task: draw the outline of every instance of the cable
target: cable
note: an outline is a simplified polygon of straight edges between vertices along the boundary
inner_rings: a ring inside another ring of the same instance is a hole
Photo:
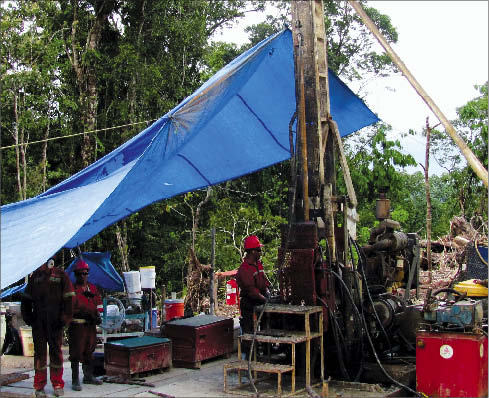
[[[413,390],[409,387],[399,382],[391,377],[382,365],[376,351],[369,332],[367,326],[366,321],[364,316],[363,321],[365,329],[366,335],[377,363],[386,377],[392,382],[398,386],[412,393],[416,396],[423,397],[423,395]],[[359,258],[362,258],[363,252],[360,252],[357,243],[352,239],[356,249],[359,254]],[[362,265],[362,275],[366,281],[363,264]],[[365,287],[368,293],[368,286]]]
[[[345,378],[349,381],[351,380],[350,376],[345,366],[343,357],[342,348],[340,345],[339,339],[338,332],[342,333],[341,332],[340,328],[334,315],[325,301],[320,297],[317,298],[328,308],[328,312],[329,318],[335,323],[332,326],[333,335],[337,349],[339,363],[341,372]],[[344,336],[341,334],[342,338]]]
[[[361,316],[355,303],[346,285],[340,276],[332,270],[332,265],[330,253],[330,249],[329,244],[327,239],[325,239],[326,244],[328,253],[328,260],[330,272],[332,272],[340,281],[343,285],[348,295],[351,300],[353,306],[357,312],[360,321],[360,325],[356,324],[359,326],[362,355],[361,363],[358,371],[356,376],[354,380],[358,380],[363,370],[363,337],[361,320]],[[343,361],[341,347],[337,346],[339,355],[338,359],[340,360],[340,369],[342,370],[343,376],[349,380],[351,379],[347,371]],[[337,330],[333,329],[333,335],[335,339],[335,344],[337,344],[337,337],[336,333],[340,332],[344,342],[344,338],[341,331],[341,330],[335,318],[334,319]],[[343,364],[344,371],[341,367],[342,363]]]
[[[370,292],[365,273],[364,266],[366,260],[361,256],[364,256],[364,253],[360,251],[360,249],[355,241],[352,238],[352,240],[359,255],[359,260],[361,259],[362,266],[361,267],[361,272],[362,278],[364,282],[366,291],[374,314],[377,321],[383,333],[386,338],[389,348],[391,359],[393,356],[392,346],[388,336],[375,308],[372,297],[371,298]]]
[[[152,122],[158,119],[154,119],[150,120],[132,123],[111,127],[94,130],[63,136],[47,138],[47,139],[18,144],[14,144],[9,146],[1,147],[0,146],[0,150],[14,148],[14,147],[25,146],[45,142],[61,139],[68,138],[81,135],[88,134],[116,129],[146,123]]]

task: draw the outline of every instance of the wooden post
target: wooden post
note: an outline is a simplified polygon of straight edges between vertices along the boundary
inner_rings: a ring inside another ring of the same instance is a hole
[[[211,265],[209,278],[210,280],[210,306],[209,310],[211,315],[215,315],[215,310],[214,289],[214,278],[215,256],[215,230],[214,226],[211,230],[212,245],[211,248]]]
[[[350,4],[359,15],[364,23],[370,30],[385,50],[392,60],[401,71],[415,90],[421,97],[431,110],[438,118],[445,128],[446,131],[457,145],[475,173],[483,182],[486,187],[488,187],[488,172],[456,131],[452,125],[442,112],[410,72],[406,66],[390,46],[385,38],[365,12],[360,4],[355,0],[349,0]]]

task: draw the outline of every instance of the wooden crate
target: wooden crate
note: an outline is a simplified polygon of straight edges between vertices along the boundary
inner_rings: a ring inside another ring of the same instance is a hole
[[[137,373],[166,368],[172,366],[172,345],[170,340],[166,338],[160,338],[149,336],[142,336],[109,342],[104,344],[104,362],[106,374],[110,376],[130,376]]]
[[[172,359],[174,367],[200,368],[202,361],[219,356],[230,354],[233,350],[233,345],[234,323],[232,318],[228,318],[211,315],[201,315],[199,316],[172,321],[166,324],[164,332],[166,336],[172,339],[173,349]]]

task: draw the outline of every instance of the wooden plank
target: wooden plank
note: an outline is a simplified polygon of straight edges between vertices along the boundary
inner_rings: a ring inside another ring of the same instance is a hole
[[[305,306],[295,305],[273,304],[267,304],[263,311],[266,313],[270,312],[286,314],[304,314],[311,313],[309,314],[315,313],[322,312],[322,306]],[[257,312],[261,312],[264,306],[255,306],[254,309],[255,313]]]
[[[0,375],[0,386],[4,386],[21,381],[29,378],[29,375],[24,373],[20,373],[16,372],[17,373],[13,373]]]
[[[291,371],[295,368],[291,365],[284,365],[259,362],[252,361],[250,365],[251,370],[260,372],[273,373],[283,373]],[[240,370],[248,370],[248,361],[238,360],[239,361],[230,362],[225,364],[224,367],[227,370],[235,369]]]
[[[358,203],[355,191],[352,183],[351,176],[345,153],[338,127],[336,122],[330,120],[329,123],[334,135],[335,141],[338,149],[340,162],[343,172],[347,189],[348,195],[351,203],[353,207],[357,207]]]
[[[308,339],[304,331],[292,331],[272,329],[259,332],[265,334],[256,334],[255,341],[259,342],[268,343],[272,343],[295,344],[299,343],[304,342]],[[246,340],[248,341],[253,340],[253,334],[244,334],[239,336],[242,340]],[[312,332],[309,338],[316,338],[322,335],[318,332]]]

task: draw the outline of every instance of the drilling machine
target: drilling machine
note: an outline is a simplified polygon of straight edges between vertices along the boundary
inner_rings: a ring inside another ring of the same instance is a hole
[[[399,231],[399,223],[389,219],[389,201],[382,192],[377,204],[378,227],[372,230],[368,244],[360,249],[355,241],[356,211],[357,202],[337,125],[330,115],[326,41],[322,0],[291,2],[297,103],[297,129],[296,152],[291,161],[291,174],[289,192],[289,223],[283,226],[281,244],[278,253],[278,275],[281,304],[321,306],[323,310],[323,322],[326,372],[331,375],[353,381],[364,380],[366,364],[377,360],[378,366],[389,376],[380,361],[400,354],[405,350],[414,350],[415,341],[412,333],[408,338],[401,332],[405,310],[411,287],[416,287],[419,262],[419,241],[416,234],[407,234]],[[338,158],[343,172],[348,194],[341,196],[336,193],[336,162]],[[392,289],[406,287],[406,295],[402,298],[392,294]],[[297,328],[291,319],[290,328]]]

